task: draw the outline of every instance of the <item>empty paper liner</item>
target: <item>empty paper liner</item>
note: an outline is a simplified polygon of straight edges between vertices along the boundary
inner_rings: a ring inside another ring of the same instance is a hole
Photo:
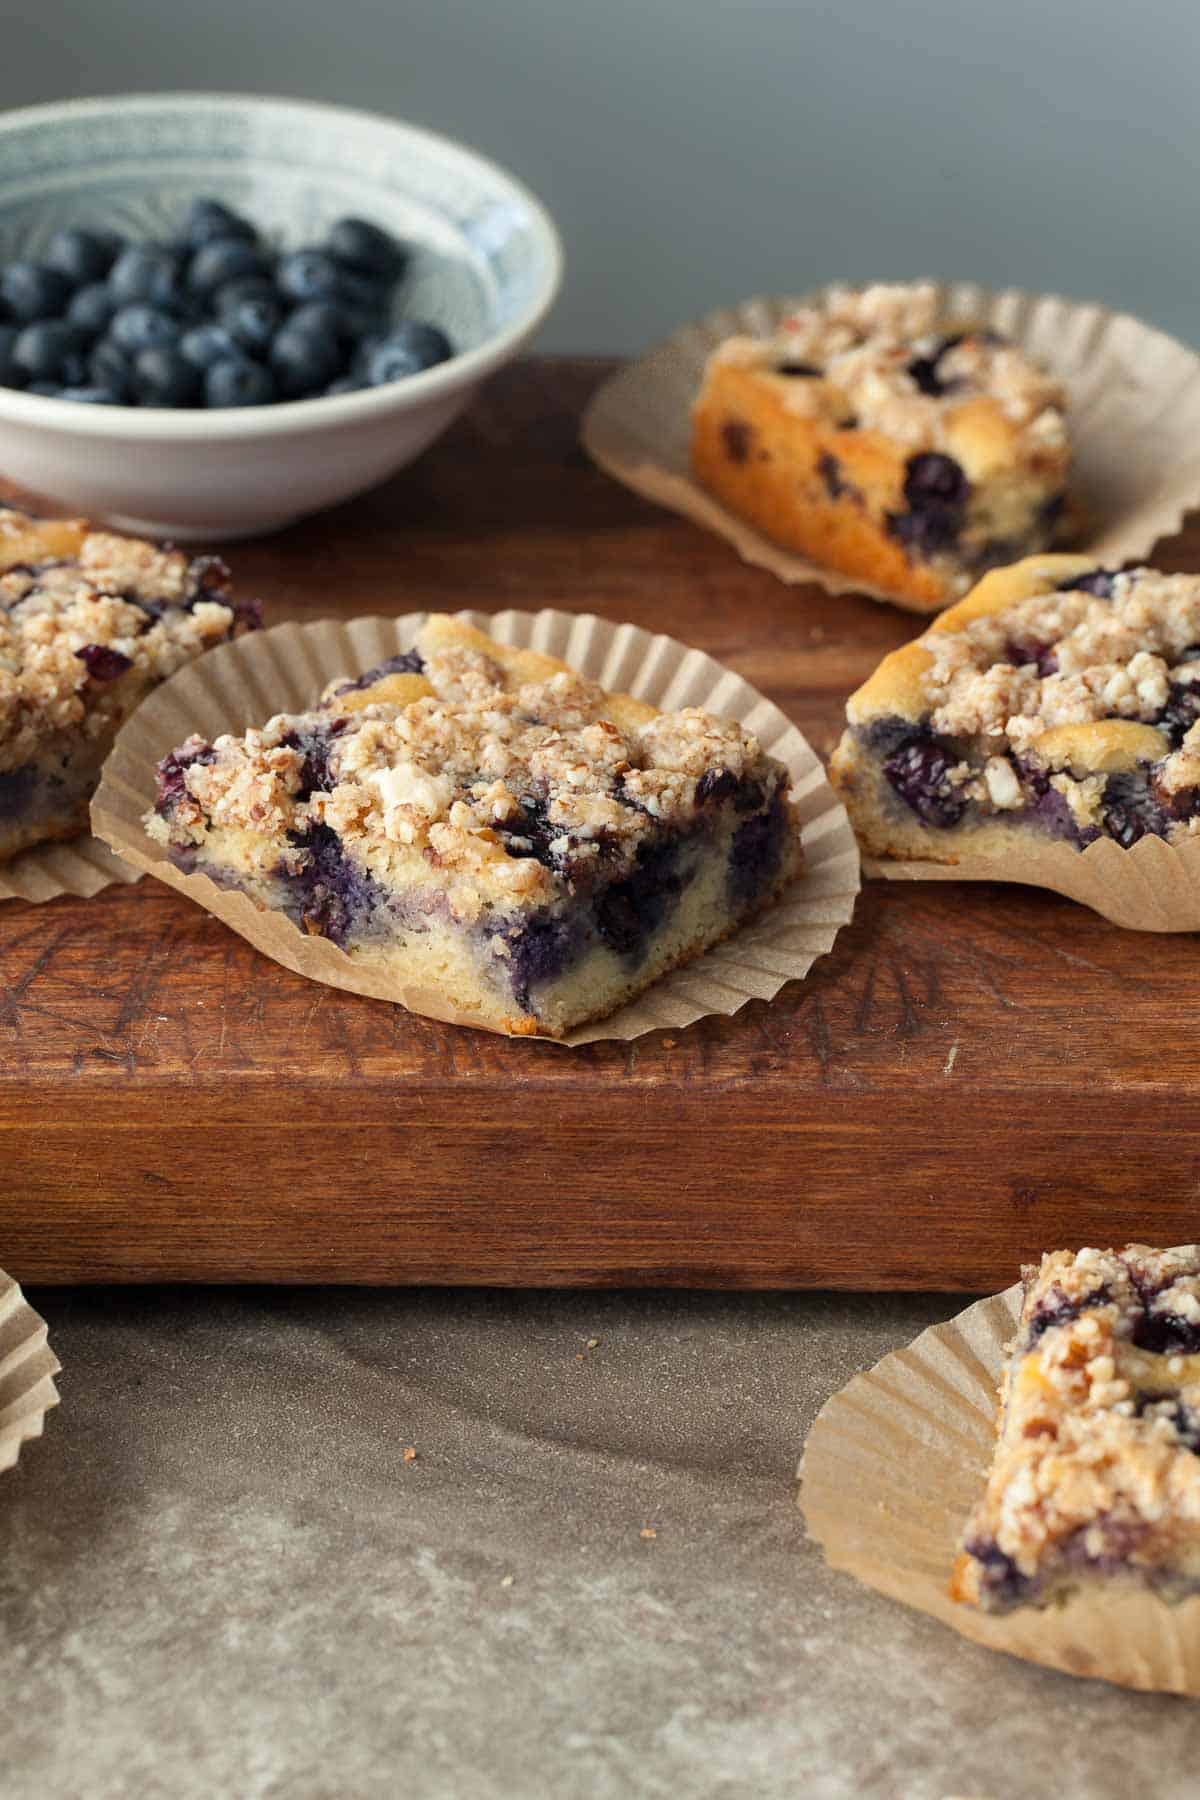
[[[1200,355],[1128,315],[1112,313],[1102,306],[963,283],[937,284],[943,318],[990,325],[1064,380],[1069,393],[1074,465],[1069,491],[1083,511],[1083,529],[1073,545],[1113,564],[1147,557],[1158,539],[1177,532],[1187,511],[1200,503]],[[854,592],[924,612],[929,609],[788,551],[730,512],[693,479],[689,467],[690,411],[712,349],[732,334],[771,337],[782,319],[800,305],[822,303],[829,286],[796,298],[760,297],[717,311],[686,327],[600,388],[583,417],[582,442],[597,463],[635,491],[706,526],[733,544],[743,558],[790,583],[816,583],[831,593]]]
[[[61,1367],[48,1344],[47,1326],[27,1303],[17,1283],[0,1270],[0,1473],[14,1466],[24,1443],[41,1435],[46,1412],[58,1403],[58,1394],[53,1378]]]
[[[998,1385],[1006,1346],[1014,1335],[1023,1292],[1018,1285],[974,1304],[946,1324],[935,1326],[852,1381],[825,1404],[808,1435],[800,1471],[800,1502],[809,1531],[830,1564],[880,1592],[932,1616],[974,1642],[1072,1675],[1098,1678],[1130,1688],[1200,1695],[1200,1596],[1174,1606],[1133,1586],[1077,1593],[1058,1606],[1022,1609],[996,1618],[950,1599],[948,1590],[960,1532],[982,1490],[994,1448]]]
[[[0,866],[0,900],[17,899],[38,903],[66,895],[88,899],[112,883],[130,884],[141,879],[141,872],[124,863],[108,846],[95,836],[83,835],[72,840],[37,845]]]
[[[806,861],[805,872],[773,906],[727,941],[666,976],[608,1018],[579,1028],[560,1041],[577,1044],[608,1038],[627,1040],[661,1027],[682,1028],[708,1014],[731,1014],[752,998],[772,999],[787,982],[802,978],[851,916],[859,884],[859,855],[846,813],[832,792],[818,757],[782,712],[735,675],[697,650],[626,624],[550,611],[460,615],[503,643],[550,653],[611,690],[625,691],[665,711],[695,705],[740,721],[792,775]],[[145,833],[141,821],[155,798],[155,764],[195,731],[209,740],[314,704],[323,688],[337,676],[355,677],[410,646],[426,615],[412,616],[282,625],[218,648],[181,670],[147,699],[117,737],[93,805],[93,827],[122,857],[185,893],[277,962],[316,981],[402,1004],[413,1012],[479,1028],[477,1019],[456,1013],[434,994],[402,986],[366,969],[324,937],[306,935],[280,913],[260,911],[246,895],[218,887],[202,873],[183,874]]]

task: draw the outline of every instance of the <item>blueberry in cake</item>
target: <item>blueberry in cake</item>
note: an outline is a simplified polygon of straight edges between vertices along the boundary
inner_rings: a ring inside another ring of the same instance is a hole
[[[951,1590],[955,1598],[994,1613],[1053,1602],[1082,1587],[1113,1583],[1138,1584],[1174,1601],[1200,1590],[1200,1245],[1160,1250],[1134,1244],[1122,1250],[1057,1251],[1023,1271],[1025,1293],[1018,1327],[1002,1380],[997,1446],[984,1493],[965,1529]]]
[[[823,306],[806,306],[784,320],[773,339],[728,338],[711,356],[693,413],[691,461],[695,478],[736,514],[785,546],[882,589],[913,610],[936,611],[963,594],[980,572],[1059,542],[1070,521],[1065,489],[1071,459],[1062,386],[996,332],[938,318],[937,290],[930,284],[834,291]]]
[[[1080,849],[1103,837],[1127,849],[1147,834],[1178,844],[1200,829],[1200,576],[1098,569],[1092,559],[1047,555],[994,571],[914,642],[889,655],[847,704],[848,727],[832,759],[831,776],[868,854],[954,863],[965,853],[988,856],[1055,840]]]
[[[662,974],[724,937],[771,899],[800,866],[787,771],[737,724],[690,708],[670,714],[601,688],[550,656],[503,646],[454,618],[432,616],[412,649],[354,681],[338,680],[306,714],[278,716],[240,738],[192,739],[164,757],[158,768],[158,801],[145,826],[181,869],[200,871],[321,936],[399,985],[416,985],[471,1022],[506,1033],[560,1036],[579,1023],[606,1015]]]
[[[117,730],[149,690],[190,659],[255,622],[252,609],[231,600],[229,571],[218,558],[189,558],[143,541],[92,528],[84,520],[38,520],[13,510],[0,510],[0,863],[36,843],[73,836],[88,827],[88,803]]]

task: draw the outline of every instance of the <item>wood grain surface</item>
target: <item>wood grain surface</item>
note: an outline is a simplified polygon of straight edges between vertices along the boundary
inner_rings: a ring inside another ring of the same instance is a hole
[[[150,881],[85,901],[0,905],[0,1265],[24,1282],[170,1279],[979,1289],[1007,1285],[1020,1262],[1047,1246],[1193,1239],[1200,1228],[1200,1043],[1195,940],[1125,933],[1053,895],[1008,887],[868,884],[854,921],[805,983],[728,1020],[575,1051],[454,1030],[375,1002],[309,984],[266,960],[182,898]],[[696,528],[635,498],[589,465],[575,438],[580,409],[608,364],[537,358],[495,378],[469,416],[415,467],[375,493],[275,537],[229,549],[240,591],[261,595],[270,619],[438,608],[559,607],[623,618],[696,644],[735,668],[784,707],[822,752],[834,743],[845,696],[918,622],[879,604],[783,586]],[[1167,568],[1200,567],[1196,520],[1156,557]]]

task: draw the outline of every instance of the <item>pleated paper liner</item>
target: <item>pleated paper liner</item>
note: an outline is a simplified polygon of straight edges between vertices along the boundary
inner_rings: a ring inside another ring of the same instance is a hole
[[[1128,929],[1172,933],[1200,931],[1200,839],[1190,839],[1175,847],[1156,837],[1146,836],[1127,850],[1104,838],[1079,851],[1063,843],[1032,844],[1027,850],[997,859],[966,854],[955,864],[868,858],[864,864],[865,876],[900,881],[964,882],[995,881],[1047,888],[1083,904],[1115,924]]]
[[[130,867],[97,837],[86,834],[72,840],[35,846],[0,866],[0,900],[17,899],[40,904],[66,894],[88,899],[113,883],[131,884],[141,879],[141,871]]]
[[[851,916],[859,885],[859,856],[849,821],[811,747],[780,710],[711,658],[664,636],[600,619],[550,611],[460,615],[501,642],[555,655],[607,688],[630,693],[664,710],[696,705],[739,721],[791,770],[807,869],[771,908],[729,940],[671,973],[611,1016],[558,1039],[573,1046],[601,1039],[632,1039],[657,1028],[682,1028],[709,1014],[731,1015],[752,998],[771,999],[787,982],[803,978]],[[195,731],[208,739],[311,706],[330,679],[360,674],[412,645],[425,614],[284,625],[215,649],[155,690],[122,729],[107,764],[92,808],[93,827],[125,860],[185,893],[277,962],[315,981],[399,1003],[418,1014],[478,1028],[478,1020],[449,1008],[436,994],[390,982],[323,938],[307,935],[279,913],[260,911],[247,896],[217,887],[202,873],[182,874],[144,832],[140,820],[154,802],[156,761]]]
[[[820,1545],[829,1564],[893,1599],[928,1614],[974,1642],[1072,1675],[1097,1678],[1126,1687],[1200,1696],[1200,1596],[1174,1606],[1132,1587],[1072,1596],[1062,1606],[992,1617],[949,1599],[948,1590],[959,1534],[982,1489],[994,1446],[998,1385],[1006,1346],[1013,1337],[1022,1299],[1019,1284],[978,1302],[855,1378],[824,1405],[808,1436],[800,1469],[800,1503],[810,1535]]]
[[[53,1378],[61,1366],[48,1345],[46,1324],[27,1303],[17,1283],[0,1270],[0,1473],[10,1468],[17,1462],[23,1443],[42,1434],[46,1411],[58,1404],[59,1396]]]
[[[1070,489],[1084,516],[1078,547],[1111,564],[1148,557],[1156,541],[1179,530],[1187,510],[1200,505],[1200,355],[1128,315],[1112,313],[1100,305],[963,283],[937,283],[944,318],[989,324],[1061,377],[1068,389],[1075,467]],[[601,387],[585,413],[581,439],[594,460],[627,486],[714,531],[732,544],[745,561],[768,570],[789,584],[815,583],[831,593],[854,592],[922,612],[912,601],[806,560],[737,518],[693,480],[689,468],[690,411],[710,352],[729,335],[772,336],[781,320],[799,305],[822,303],[832,283],[798,298],[757,297],[690,324]]]

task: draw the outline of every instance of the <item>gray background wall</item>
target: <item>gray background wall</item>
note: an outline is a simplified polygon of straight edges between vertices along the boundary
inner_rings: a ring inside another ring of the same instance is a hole
[[[1200,342],[1200,245],[1195,192],[1200,146],[1199,0],[858,0],[741,0],[272,0],[0,0],[0,106],[131,89],[206,87],[300,94],[382,110],[456,134],[508,164],[539,192],[560,221],[569,254],[568,286],[541,342],[553,349],[636,350],[690,316],[754,291],[791,291],[824,279],[945,275],[1054,290],[1134,310],[1183,337]]]

